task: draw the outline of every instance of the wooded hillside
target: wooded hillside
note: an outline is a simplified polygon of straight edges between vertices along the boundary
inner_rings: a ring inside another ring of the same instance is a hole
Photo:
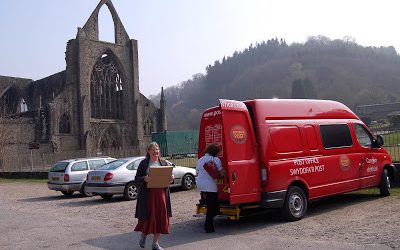
[[[365,104],[384,103],[400,101],[400,58],[394,47],[363,47],[350,40],[331,40],[327,37],[310,37],[304,44],[293,44],[289,45],[283,40],[273,39],[256,45],[252,45],[240,52],[236,52],[231,56],[206,67],[206,75],[196,74],[190,79],[175,86],[164,89],[167,105],[168,130],[198,129],[201,115],[205,108],[217,105],[219,99],[229,99],[242,100],[258,98],[312,98],[336,100],[342,102],[352,109],[359,104]],[[160,96],[150,96],[154,103],[159,103]]]

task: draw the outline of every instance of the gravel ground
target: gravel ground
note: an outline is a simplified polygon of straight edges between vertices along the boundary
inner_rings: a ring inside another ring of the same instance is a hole
[[[221,218],[216,219],[215,223],[217,232],[213,234],[206,234],[202,231],[204,218],[194,217],[195,205],[199,196],[197,190],[184,191],[172,190],[171,198],[173,209],[173,216],[171,220],[171,234],[162,237],[161,244],[167,249],[191,249],[195,248],[210,249],[360,249],[400,249],[399,230],[399,195],[382,198],[377,195],[349,194],[323,199],[310,205],[306,217],[300,221],[288,223],[280,220],[278,213],[273,211],[260,215],[243,218],[238,221],[231,221]],[[114,197],[110,200],[103,200],[98,196],[86,198],[76,194],[71,197],[64,197],[61,193],[48,190],[46,184],[36,183],[0,183],[0,249],[137,249],[138,233],[132,232],[136,222],[134,215],[135,201],[125,201],[120,197]]]

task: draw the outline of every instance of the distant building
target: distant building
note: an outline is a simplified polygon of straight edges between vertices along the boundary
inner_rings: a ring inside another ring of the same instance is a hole
[[[7,168],[5,158],[14,158],[20,154],[30,153],[30,148],[34,148],[36,157],[51,153],[70,152],[80,156],[116,153],[123,155],[143,155],[147,144],[151,141],[151,133],[164,131],[167,127],[163,89],[161,94],[160,109],[156,107],[152,102],[139,92],[138,51],[138,45],[136,40],[130,39],[121,22],[111,0],[101,0],[83,27],[79,28],[75,39],[71,39],[67,43],[65,55],[66,69],[40,80],[35,81],[14,77],[0,76],[0,129],[9,132],[0,134],[2,148],[0,166],[0,170]],[[115,43],[99,41],[98,20],[99,9],[106,6],[109,8],[114,24],[115,32]]]

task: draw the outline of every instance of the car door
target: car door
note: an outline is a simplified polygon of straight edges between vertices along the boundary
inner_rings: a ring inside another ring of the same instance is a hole
[[[87,173],[88,173],[89,169],[88,162],[85,160],[81,160],[83,161],[79,161],[72,163],[71,167],[70,182],[71,183],[81,183],[85,181]]]
[[[360,186],[361,188],[370,186],[374,184],[377,178],[378,170],[378,161],[379,157],[374,156],[374,149],[372,148],[372,144],[373,138],[370,132],[361,124],[355,123],[354,126],[355,132],[359,146],[360,150],[359,157],[360,162],[359,166]]]

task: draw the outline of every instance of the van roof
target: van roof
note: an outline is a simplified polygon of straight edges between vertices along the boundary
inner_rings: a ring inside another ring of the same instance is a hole
[[[251,107],[253,110],[255,120],[259,123],[265,122],[265,120],[297,119],[355,119],[360,120],[348,107],[341,103],[336,101],[326,100],[296,99],[256,99],[254,100],[250,100],[244,101],[247,107]]]

